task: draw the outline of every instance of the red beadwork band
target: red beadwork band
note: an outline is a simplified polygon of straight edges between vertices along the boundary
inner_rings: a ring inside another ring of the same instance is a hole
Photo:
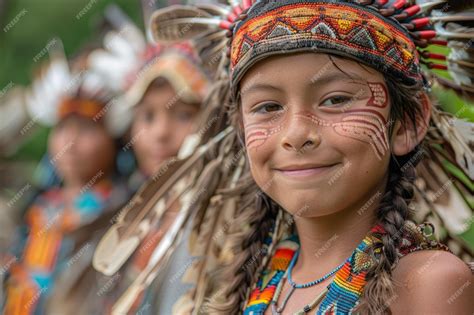
[[[248,17],[237,25],[234,33],[231,50],[231,65],[232,81],[234,88],[250,66],[267,56],[300,51],[326,52],[340,55],[355,59],[375,68],[383,73],[387,73],[399,77],[410,85],[422,80],[419,58],[415,43],[411,39],[409,34],[393,21],[383,17],[373,9],[353,4],[322,1],[313,2],[293,1],[293,3],[280,5],[273,3],[272,9],[265,8],[259,12],[258,4],[248,13]]]

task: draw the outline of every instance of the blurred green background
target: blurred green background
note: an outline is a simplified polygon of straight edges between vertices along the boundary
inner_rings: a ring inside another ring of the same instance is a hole
[[[92,43],[101,44],[101,39],[98,32],[104,20],[103,15],[106,5],[117,4],[143,30],[142,9],[139,0],[0,0],[0,90],[10,86],[28,85],[35,70],[44,62],[48,60],[48,53],[41,53],[48,45],[53,38],[57,37],[61,39],[68,57],[74,56],[81,48]],[[38,160],[45,151],[48,131],[47,129],[36,126],[19,150],[8,158],[18,160]],[[145,3],[152,5],[155,3],[151,0]]]
[[[143,29],[143,23],[141,19],[141,8],[138,0],[0,0],[0,80],[0,87],[5,86],[10,82],[17,84],[26,84],[30,82],[31,75],[34,69],[40,63],[48,58],[47,54],[43,56],[36,63],[34,59],[53,37],[59,37],[63,42],[66,53],[69,57],[87,43],[93,40],[99,41],[96,31],[102,23],[104,8],[111,3],[115,3],[125,12]],[[18,16],[17,22],[9,28],[9,24]]]

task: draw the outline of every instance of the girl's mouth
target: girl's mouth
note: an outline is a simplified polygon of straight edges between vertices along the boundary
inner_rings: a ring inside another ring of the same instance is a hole
[[[338,164],[324,165],[319,165],[315,164],[311,165],[307,164],[297,165],[291,165],[274,169],[281,174],[288,177],[305,177],[309,176],[318,175],[328,171]]]

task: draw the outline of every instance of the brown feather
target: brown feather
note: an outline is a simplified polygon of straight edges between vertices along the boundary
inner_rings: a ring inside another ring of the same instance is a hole
[[[207,12],[194,7],[188,6],[176,5],[165,8],[154,13],[151,19],[152,23],[151,29],[155,40],[166,42],[173,41],[190,40],[209,32],[214,31],[218,29],[219,20],[214,18]]]
[[[148,181],[131,201],[132,206],[122,214],[121,214],[117,224],[111,227],[101,240],[94,255],[93,263],[96,269],[107,274],[113,273],[135,250],[145,235],[140,229],[140,225],[155,206],[170,190],[180,180],[187,176],[205,154],[209,150],[231,131],[232,127],[229,127],[206,144],[198,148],[192,156],[182,160],[178,160],[170,165],[164,164],[156,174],[162,176],[156,176]],[[112,266],[108,266],[104,265],[116,251],[120,251],[120,259]]]

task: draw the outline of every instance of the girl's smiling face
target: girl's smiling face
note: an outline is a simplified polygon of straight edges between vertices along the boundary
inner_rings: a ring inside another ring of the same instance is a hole
[[[390,119],[390,100],[383,74],[356,62],[325,54],[305,53],[268,58],[252,67],[241,81],[240,94],[242,121],[247,152],[253,177],[260,188],[290,213],[304,217],[315,217],[355,208],[363,209],[365,203],[385,190],[392,141],[389,137]]]

